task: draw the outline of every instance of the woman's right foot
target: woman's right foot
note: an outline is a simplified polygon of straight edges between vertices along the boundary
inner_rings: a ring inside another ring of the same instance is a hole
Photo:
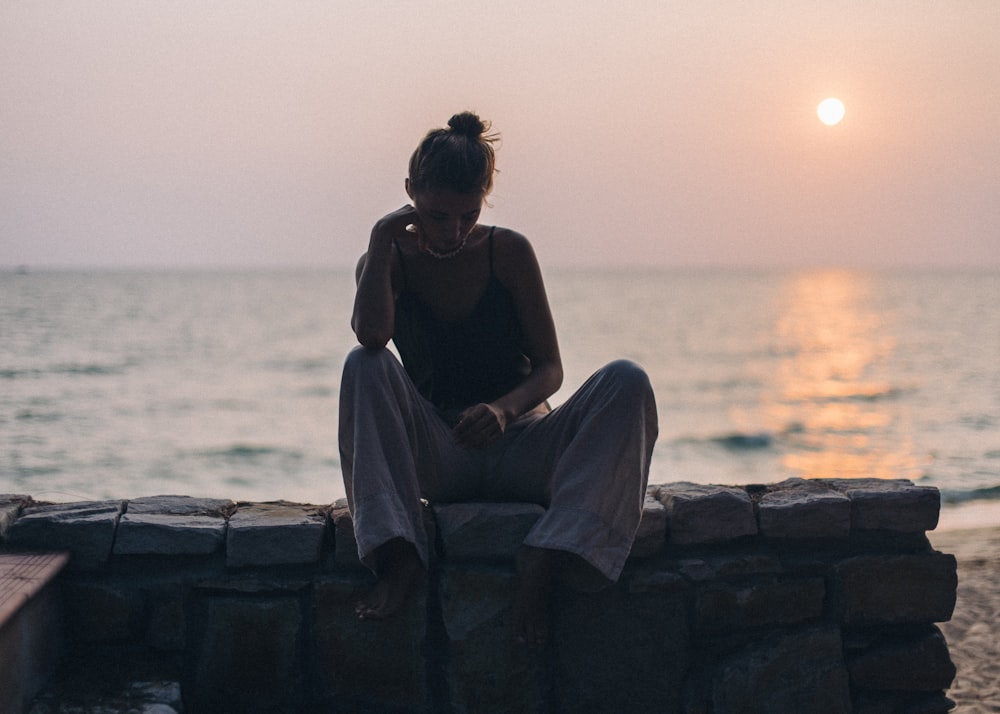
[[[355,615],[362,620],[381,620],[392,616],[404,605],[423,572],[423,565],[413,545],[401,539],[395,539],[381,546],[375,553],[379,579],[369,591],[355,603]]]

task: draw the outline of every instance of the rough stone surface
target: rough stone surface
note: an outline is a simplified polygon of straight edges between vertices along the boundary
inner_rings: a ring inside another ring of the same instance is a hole
[[[326,524],[326,518],[316,507],[279,503],[243,505],[230,517],[226,539],[227,566],[234,567],[313,563],[320,559]]]
[[[956,669],[949,656],[947,645],[941,632],[935,627],[925,632],[901,637],[881,637],[861,654],[850,658],[848,665],[852,680],[858,686],[873,690],[918,691],[933,691],[947,689],[955,677]]]
[[[661,486],[657,493],[658,500],[667,508],[669,539],[670,544],[690,544],[726,541],[757,534],[757,525],[751,500],[744,490],[732,487],[705,485],[682,482]]]
[[[201,498],[179,495],[159,495],[135,498],[128,501],[126,511],[130,515],[143,514],[204,515],[210,515],[225,518],[229,516],[237,505],[231,500],[223,499]]]
[[[758,508],[759,527],[762,535],[774,538],[845,538],[849,535],[851,526],[851,499],[844,494],[824,485],[801,479],[790,479],[771,488],[761,498]]]
[[[696,602],[696,623],[699,631],[710,632],[775,625],[787,625],[819,619],[823,611],[825,588],[823,578],[794,578],[790,579],[757,579],[741,583],[715,582],[701,586],[697,591]]]
[[[359,621],[354,614],[354,605],[357,595],[372,584],[373,579],[357,574],[319,579],[314,586],[313,638],[315,643],[310,659],[319,700],[327,708],[316,711],[411,711],[426,708],[430,700],[428,685],[428,660],[424,657],[427,641],[427,588],[421,585],[403,609],[391,618],[379,621]]]
[[[187,613],[188,589],[180,582],[157,588],[150,594],[146,605],[148,614],[146,622],[145,638],[150,647],[158,651],[183,652],[187,645],[187,632],[188,626]]]
[[[533,525],[544,512],[543,508],[535,504],[509,503],[475,503],[443,504],[432,506],[443,548],[443,555],[450,560],[470,560],[497,561],[512,560]]]
[[[98,693],[84,691],[64,692],[48,691],[34,701],[28,714],[115,714],[119,713],[138,714],[177,714],[184,711],[180,683],[175,681],[135,681],[109,692],[104,690]]]
[[[31,498],[27,496],[12,494],[0,494],[0,542],[1,544],[9,528],[19,515],[23,507],[31,504]]]
[[[850,625],[942,622],[950,619],[955,606],[957,591],[957,563],[954,556],[934,552],[922,554],[884,555],[865,555],[847,559],[835,566],[832,604],[844,623]]]
[[[136,513],[129,512],[121,517],[114,549],[115,555],[202,555],[214,553],[220,549],[224,541],[227,525],[225,519],[220,516],[182,514]]]
[[[143,608],[143,601],[133,584],[118,580],[89,579],[65,584],[64,589],[64,606],[67,612],[68,634],[73,640],[83,642],[110,642],[127,640],[138,636],[143,628],[140,618]]]
[[[808,712],[812,714],[843,714],[851,711],[849,679],[842,655],[840,631],[834,627],[820,627],[790,634],[777,633],[750,644],[735,654],[723,659],[713,668],[710,693],[711,712]]]
[[[194,660],[193,696],[200,710],[225,712],[246,711],[300,712],[303,690],[301,653],[303,616],[298,599],[291,597],[251,597],[209,596],[203,606],[203,622]]]
[[[81,570],[94,569],[106,563],[111,554],[116,528],[123,506],[123,501],[102,501],[44,505],[25,508],[19,517],[8,530],[5,542],[8,547],[30,550],[72,550],[70,568]]]
[[[67,614],[65,662],[83,663],[85,681],[101,677],[103,687],[127,670],[132,681],[175,680],[184,686],[185,711],[449,711],[628,712],[825,711],[946,713],[945,691],[954,673],[935,623],[951,616],[957,588],[955,559],[935,551],[917,525],[931,523],[926,492],[905,481],[885,483],[792,480],[771,486],[701,487],[684,484],[651,487],[633,552],[618,583],[607,587],[561,559],[551,609],[552,638],[546,647],[518,649],[509,638],[514,572],[512,558],[541,509],[523,504],[472,504],[471,508],[425,507],[431,567],[401,611],[384,622],[360,622],[353,613],[357,595],[375,581],[358,563],[350,514],[343,500],[329,509],[281,504],[242,504],[242,517],[231,502],[170,496],[131,500],[125,516],[136,521],[154,517],[216,519],[238,535],[208,554],[179,548],[128,553],[129,521],[118,522],[118,502],[39,507],[27,498],[9,529],[5,548],[67,547],[91,569],[68,569],[59,576]],[[899,513],[900,503],[912,503],[918,518]],[[845,534],[843,512],[848,498],[852,516]],[[115,534],[124,547],[110,553]]]
[[[200,555],[213,553],[221,548],[226,531],[226,517],[235,507],[233,501],[172,495],[161,495],[133,499],[128,502],[119,523],[114,548],[115,555]]]
[[[630,554],[630,558],[639,559],[651,557],[663,550],[666,540],[667,512],[665,507],[656,498],[656,488],[649,489],[644,500],[643,510],[641,518]]]
[[[442,572],[440,604],[447,641],[446,669],[451,701],[455,711],[496,712],[548,712],[545,662],[540,649],[517,644],[511,637],[511,605],[516,579],[512,568],[482,566],[461,568],[446,566]]]
[[[858,530],[887,530],[901,532],[919,532],[933,530],[937,524],[940,507],[940,493],[936,488],[915,486],[911,481],[904,479],[819,479],[818,483],[824,483],[846,494],[851,499],[852,527]]]
[[[732,553],[707,555],[683,558],[675,562],[677,571],[692,582],[703,582],[723,578],[779,574],[785,571],[779,558],[772,554],[744,548]]]
[[[683,592],[627,594],[618,588],[609,588],[596,593],[557,591],[553,606],[553,666],[555,710],[561,712],[681,712],[681,692],[691,664],[691,635]],[[642,674],[638,674],[636,664],[641,662]]]

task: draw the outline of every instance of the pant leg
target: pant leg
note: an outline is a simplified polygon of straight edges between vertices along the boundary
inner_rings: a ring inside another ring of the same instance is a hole
[[[526,423],[518,433],[513,434],[484,486],[489,497],[539,502],[547,509],[526,537],[525,545],[571,552],[583,558],[610,580],[617,580],[630,551],[641,516],[653,447],[658,433],[657,414],[654,397],[647,374],[635,363],[623,360],[610,363],[589,379],[569,400],[550,413]]]
[[[357,347],[349,353],[344,368],[340,394],[339,442],[343,477],[361,560],[371,567],[370,556],[375,549],[391,539],[402,538],[414,545],[424,565],[428,564],[428,550],[421,498],[436,500],[457,500],[473,498],[477,487],[475,455],[454,445],[450,430],[429,402],[420,395],[396,357],[388,349],[374,350]]]

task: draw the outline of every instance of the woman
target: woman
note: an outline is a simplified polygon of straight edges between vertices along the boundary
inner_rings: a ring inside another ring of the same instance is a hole
[[[375,587],[356,604],[361,619],[381,619],[396,612],[428,565],[428,552],[419,499],[437,502],[500,500],[541,503],[546,509],[527,537],[518,558],[519,578],[512,617],[515,637],[525,643],[542,643],[548,634],[548,593],[555,563],[578,556],[611,582],[618,579],[639,522],[657,426],[655,404],[647,376],[637,365],[620,360],[599,371],[567,402],[551,412],[546,401],[561,385],[563,372],[555,330],[537,260],[527,238],[509,229],[479,225],[478,217],[493,184],[495,137],[474,113],[453,115],[448,128],[429,132],[412,155],[404,188],[412,202],[380,219],[372,230],[367,253],[359,260],[352,326],[361,345],[348,355],[341,387],[340,442],[342,468],[361,558],[378,575]],[[385,347],[392,338],[403,365]]]

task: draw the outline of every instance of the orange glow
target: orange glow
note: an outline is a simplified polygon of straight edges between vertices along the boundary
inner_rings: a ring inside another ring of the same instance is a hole
[[[776,328],[779,350],[786,355],[777,374],[778,396],[768,407],[770,422],[793,427],[800,439],[794,452],[782,457],[783,466],[803,477],[869,477],[894,478],[919,476],[918,463],[908,439],[903,438],[904,448],[899,448],[899,439],[880,438],[880,434],[906,426],[895,405],[894,395],[897,388],[886,376],[896,348],[894,340],[883,327],[882,317],[867,302],[866,279],[849,271],[832,270],[801,273],[789,284],[784,308]]]

